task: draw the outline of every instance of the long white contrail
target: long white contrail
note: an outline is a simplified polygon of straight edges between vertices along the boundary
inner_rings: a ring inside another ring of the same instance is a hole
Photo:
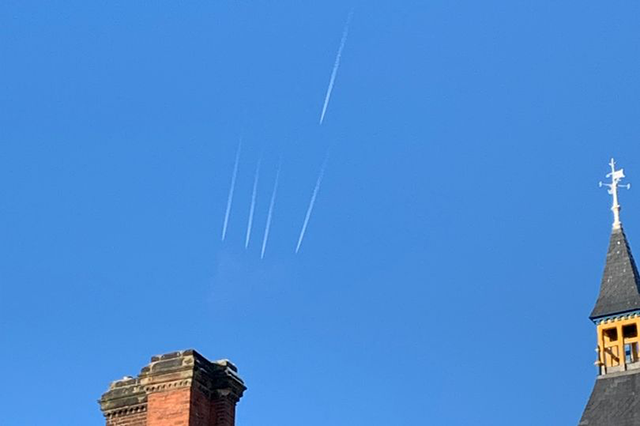
[[[249,215],[247,229],[245,243],[245,248],[249,248],[248,247],[250,240],[254,214],[256,202],[257,190],[260,172],[261,160],[259,160],[257,164],[254,180]]]
[[[270,230],[273,213],[274,207],[278,186],[280,172],[281,166],[281,162],[279,162],[277,170],[273,190],[269,206],[263,241],[262,246],[261,255],[261,259],[264,258],[265,252]]]
[[[311,216],[317,196],[319,189],[323,179],[328,157],[328,153],[321,167],[319,175],[317,179],[315,187],[313,191],[309,206],[308,207],[304,221],[299,237],[295,251],[297,254],[300,248]]]
[[[242,137],[240,139],[235,159],[235,162],[232,175],[230,188],[228,198],[225,216],[223,225],[222,234],[222,242],[225,239],[227,230],[228,224],[232,203],[234,193],[237,174],[240,156],[242,144]]]
[[[342,36],[340,44],[331,75],[322,110],[320,118],[320,125],[322,125],[326,112],[330,99],[334,85],[342,54],[347,38],[349,30],[349,27],[353,13],[352,9],[348,16]]]

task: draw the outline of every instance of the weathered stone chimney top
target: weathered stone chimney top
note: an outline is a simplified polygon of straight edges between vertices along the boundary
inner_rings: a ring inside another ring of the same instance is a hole
[[[227,360],[211,362],[194,350],[190,349],[151,357],[151,363],[144,367],[136,378],[127,376],[111,383],[107,392],[103,394],[99,402],[108,426],[235,426],[235,407],[246,389],[235,365]]]

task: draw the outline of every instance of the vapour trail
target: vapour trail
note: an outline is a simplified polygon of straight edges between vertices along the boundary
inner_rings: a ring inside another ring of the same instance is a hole
[[[251,234],[252,227],[255,208],[257,192],[257,188],[259,179],[261,160],[258,160],[255,173],[251,201],[246,235],[245,244],[245,248],[248,248],[249,243]]]
[[[228,198],[225,216],[223,225],[222,234],[222,242],[225,239],[227,230],[228,224],[232,203],[234,193],[237,174],[240,156],[242,144],[242,138],[241,136],[239,143],[236,154],[234,167],[233,169],[230,188]]]
[[[353,8],[349,14],[342,36],[340,44],[331,75],[330,80],[326,94],[322,111],[319,124],[322,125],[330,99],[339,67],[342,54],[347,38],[349,30],[349,27],[353,13]]]
[[[328,152],[321,167],[319,175],[314,189],[312,195],[306,214],[299,238],[296,246],[295,253],[299,253],[298,252],[300,248],[311,216],[317,196],[319,189],[323,179],[328,158]]]
[[[262,246],[261,255],[261,259],[264,258],[267,243],[269,235],[275,202],[278,186],[280,172],[281,166],[281,160],[278,165],[272,194],[269,206],[263,241]]]

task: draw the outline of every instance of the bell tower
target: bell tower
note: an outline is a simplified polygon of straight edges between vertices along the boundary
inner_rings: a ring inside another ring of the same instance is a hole
[[[625,176],[622,169],[617,170],[613,158],[610,163],[609,183],[600,183],[600,186],[606,186],[612,198],[613,225],[599,294],[594,307],[589,317],[597,327],[596,362],[598,374],[592,393],[580,421],[579,426],[613,426],[640,425],[640,277],[626,236],[620,218],[621,207],[619,203],[618,194],[620,188],[630,189],[630,184],[622,185],[621,181]]]

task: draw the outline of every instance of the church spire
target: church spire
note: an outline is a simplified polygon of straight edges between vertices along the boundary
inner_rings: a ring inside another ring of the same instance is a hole
[[[640,276],[620,221],[620,205],[618,201],[618,187],[630,187],[619,183],[624,176],[623,169],[617,170],[613,158],[610,163],[611,172],[606,176],[612,180],[607,186],[613,198],[612,210],[614,219],[602,280],[598,297],[590,318],[596,325],[597,340],[595,364],[598,368],[598,378],[578,426],[619,426],[640,424],[640,397],[638,393],[640,386]]]
[[[620,206],[618,198],[618,188],[630,188],[629,184],[623,185],[619,182],[625,177],[623,169],[616,170],[616,165],[613,158],[610,162],[611,172],[606,176],[612,180],[610,184],[599,183],[609,188],[608,192],[612,195],[613,201],[611,209],[614,217],[613,227],[606,259],[605,267],[598,298],[595,306],[590,316],[593,320],[614,315],[626,313],[632,311],[640,311],[640,277],[625,234],[620,221]]]
[[[611,172],[606,175],[607,178],[611,178],[611,183],[606,183],[600,182],[600,187],[605,186],[609,188],[608,192],[612,197],[613,201],[611,209],[614,217],[613,225],[613,229],[621,229],[620,213],[621,207],[618,198],[618,188],[622,187],[623,188],[630,189],[630,184],[622,185],[619,182],[625,177],[623,169],[616,170],[615,166],[616,164],[614,159],[612,158],[609,164],[611,168]]]

